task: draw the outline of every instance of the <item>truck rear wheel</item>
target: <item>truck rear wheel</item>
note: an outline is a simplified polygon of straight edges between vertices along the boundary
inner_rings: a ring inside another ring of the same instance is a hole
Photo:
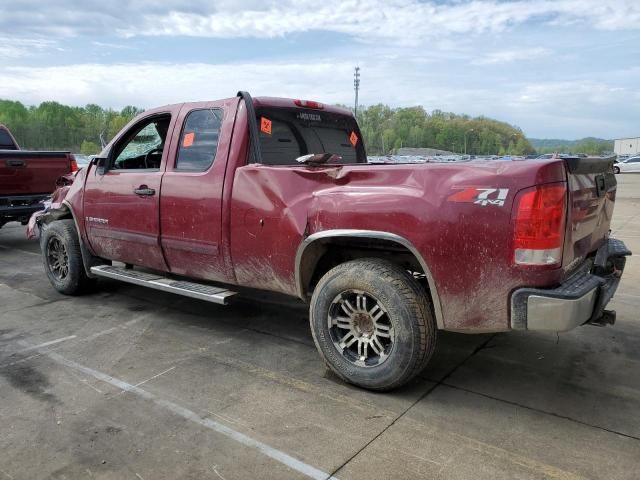
[[[72,219],[63,219],[48,224],[42,232],[40,244],[46,273],[49,280],[56,290],[67,295],[78,295],[93,285],[94,281],[87,276],[83,264],[78,235]]]
[[[323,276],[313,292],[310,308],[310,324],[316,346],[328,367],[345,381],[367,389],[379,391],[391,390],[406,383],[422,370],[430,358],[435,348],[437,331],[428,295],[416,280],[406,271],[399,266],[388,261],[374,258],[354,260],[337,266]]]

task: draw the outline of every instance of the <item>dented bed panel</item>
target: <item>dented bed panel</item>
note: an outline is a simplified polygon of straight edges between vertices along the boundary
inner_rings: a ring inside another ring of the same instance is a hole
[[[296,295],[295,253],[305,237],[317,232],[338,229],[371,230],[392,233],[406,239],[417,248],[431,272],[442,307],[443,327],[452,330],[494,331],[508,329],[508,304],[510,291],[522,284],[548,286],[558,282],[564,273],[560,269],[549,271],[521,271],[511,266],[511,207],[516,191],[533,185],[562,180],[565,174],[561,162],[473,162],[464,164],[396,165],[360,165],[313,167],[274,167],[259,165],[246,165],[236,169],[232,196],[230,241],[233,262],[238,284]]]

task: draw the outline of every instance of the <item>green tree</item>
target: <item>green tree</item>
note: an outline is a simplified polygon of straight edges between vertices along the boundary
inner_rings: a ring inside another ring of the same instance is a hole
[[[427,147],[462,152],[466,142],[468,154],[528,154],[536,152],[520,129],[509,124],[485,117],[473,117],[435,110],[430,113],[421,106],[402,108],[392,108],[382,103],[359,109],[359,122],[369,154],[376,155],[390,153],[402,147]],[[36,106],[26,106],[19,102],[0,99],[0,122],[9,127],[23,148],[40,149],[59,149],[75,151],[94,151],[102,139],[109,141],[134,117],[142,111],[139,107],[127,106],[119,111],[103,108],[95,104],[89,104],[83,107],[71,107],[55,102],[44,102]],[[572,151],[594,154],[610,148],[595,139],[584,139],[584,144],[574,145]]]
[[[128,106],[118,112],[92,104],[81,107],[74,107],[63,105],[57,102],[44,102],[36,106],[27,107],[19,102],[0,99],[0,123],[5,124],[12,132],[22,147],[26,149],[56,149],[76,151],[91,149],[93,154],[98,147],[102,135],[107,141],[111,138],[136,115],[142,110],[134,106]]]
[[[84,140],[81,145],[80,149],[80,153],[84,155],[94,155],[99,153],[100,149],[100,148],[97,143],[85,140]]]

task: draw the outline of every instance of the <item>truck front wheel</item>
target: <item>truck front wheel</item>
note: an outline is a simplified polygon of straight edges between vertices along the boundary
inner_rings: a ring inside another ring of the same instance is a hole
[[[323,276],[314,290],[310,307],[310,320],[313,337],[317,348],[329,368],[345,381],[369,390],[384,391],[399,387],[413,378],[427,363],[435,348],[437,331],[428,295],[416,280],[406,271],[397,265],[385,260],[373,258],[354,260],[335,267]]]
[[[49,224],[42,230],[40,243],[45,270],[49,280],[56,290],[67,295],[76,295],[86,290],[94,283],[86,274],[83,264],[78,235],[72,219],[62,219]]]

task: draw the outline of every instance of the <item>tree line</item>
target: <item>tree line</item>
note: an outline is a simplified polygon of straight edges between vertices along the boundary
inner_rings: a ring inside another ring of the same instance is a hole
[[[461,115],[436,110],[429,113],[421,106],[405,108],[393,108],[381,104],[359,108],[358,117],[369,155],[380,155],[394,152],[403,147],[426,147],[462,153],[481,155],[527,154],[536,153],[534,148],[519,128],[490,118]],[[82,107],[67,106],[53,101],[44,102],[36,106],[26,106],[19,101],[0,100],[0,122],[9,128],[23,148],[40,150],[68,150],[85,154],[94,154],[100,151],[102,142],[107,142],[142,109],[129,105],[120,111],[91,104]]]
[[[374,155],[393,153],[403,147],[425,147],[477,155],[503,155],[507,154],[526,155],[536,153],[534,148],[520,129],[507,123],[484,117],[473,117],[435,110],[430,113],[420,106],[405,108],[392,108],[386,105],[380,104],[358,109],[358,119],[367,147],[368,153]]]
[[[539,153],[551,153],[555,152],[570,153],[584,153],[590,155],[600,155],[613,152],[614,145],[614,141],[598,138],[589,137],[578,140],[542,139],[529,139]]]
[[[94,104],[90,104],[83,107],[74,107],[65,105],[52,101],[44,102],[36,106],[26,106],[20,102],[0,99],[0,123],[8,127],[22,148],[37,150],[67,150],[88,155],[99,153],[102,142],[107,142],[135,116],[143,110],[133,106],[128,106],[119,111],[111,109],[106,109]]]

